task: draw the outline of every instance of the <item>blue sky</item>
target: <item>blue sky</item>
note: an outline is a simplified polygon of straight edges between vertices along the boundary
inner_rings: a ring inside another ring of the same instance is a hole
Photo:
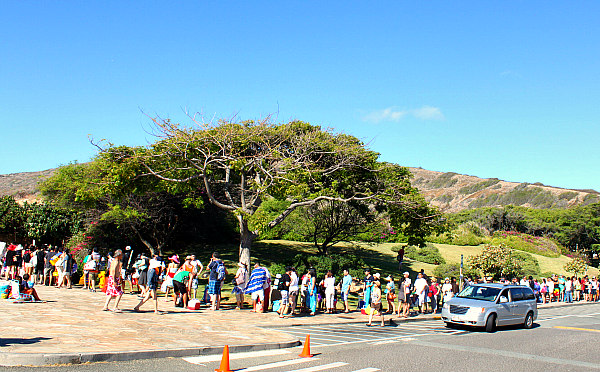
[[[520,182],[536,182],[568,188],[593,188],[600,191],[600,152],[597,144],[600,137],[600,21],[600,3],[592,1],[557,3],[542,1],[403,2],[217,1],[7,1],[0,3],[0,174],[47,169],[76,160],[87,161],[96,153],[87,136],[110,139],[115,144],[142,145],[153,141],[145,112],[189,124],[183,110],[202,112],[207,117],[259,118],[273,114],[278,122],[299,119],[360,137],[386,161],[438,171],[448,171]]]

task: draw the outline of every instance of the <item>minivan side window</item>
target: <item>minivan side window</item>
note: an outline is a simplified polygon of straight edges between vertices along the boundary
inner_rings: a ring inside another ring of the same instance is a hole
[[[501,296],[507,297],[508,301],[512,301],[511,300],[509,296],[508,289],[504,289],[501,293],[499,297],[498,298]]]
[[[531,300],[535,299],[535,296],[533,292],[530,288],[522,288],[523,293],[524,297],[524,300]]]
[[[524,294],[521,288],[510,288],[511,300],[512,301],[520,301],[524,300]]]

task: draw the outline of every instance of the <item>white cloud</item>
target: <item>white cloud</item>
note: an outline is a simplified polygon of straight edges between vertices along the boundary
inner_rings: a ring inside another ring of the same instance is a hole
[[[435,107],[428,106],[424,106],[417,109],[412,110],[412,114],[417,118],[423,120],[443,120],[444,116],[439,108]]]
[[[363,116],[363,121],[374,123],[387,122],[398,122],[409,116],[422,120],[443,120],[444,116],[439,108],[430,106],[423,106],[419,108],[403,110],[393,107],[373,111]]]

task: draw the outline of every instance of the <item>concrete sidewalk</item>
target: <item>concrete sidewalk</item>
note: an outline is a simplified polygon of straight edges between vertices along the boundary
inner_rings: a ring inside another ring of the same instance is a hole
[[[0,300],[0,310],[3,326],[0,330],[0,366],[68,364],[76,363],[217,354],[221,353],[224,345],[229,345],[231,352],[249,351],[291,347],[299,345],[299,340],[279,332],[271,327],[341,323],[365,322],[367,317],[358,312],[334,314],[318,314],[314,316],[298,316],[281,319],[275,313],[257,314],[247,310],[236,310],[229,308],[213,311],[203,308],[197,312],[174,307],[173,302],[165,302],[163,296],[159,300],[159,309],[167,313],[160,315],[154,315],[152,302],[145,304],[141,313],[131,311],[139,300],[136,295],[124,295],[120,305],[124,313],[115,313],[101,310],[106,297],[102,292],[93,293],[77,288],[68,290],[36,285],[40,298],[49,301],[45,303],[13,303],[8,300]],[[429,314],[404,319],[392,318],[396,322],[426,320],[440,317]],[[553,307],[557,305],[546,305],[540,308]]]

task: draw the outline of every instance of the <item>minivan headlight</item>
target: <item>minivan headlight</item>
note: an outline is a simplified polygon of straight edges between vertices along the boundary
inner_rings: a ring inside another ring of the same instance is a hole
[[[449,303],[448,304],[447,302],[443,304],[443,308],[445,309],[449,309],[450,306]]]
[[[474,314],[484,313],[485,312],[485,308],[483,307],[471,307],[468,311]]]

